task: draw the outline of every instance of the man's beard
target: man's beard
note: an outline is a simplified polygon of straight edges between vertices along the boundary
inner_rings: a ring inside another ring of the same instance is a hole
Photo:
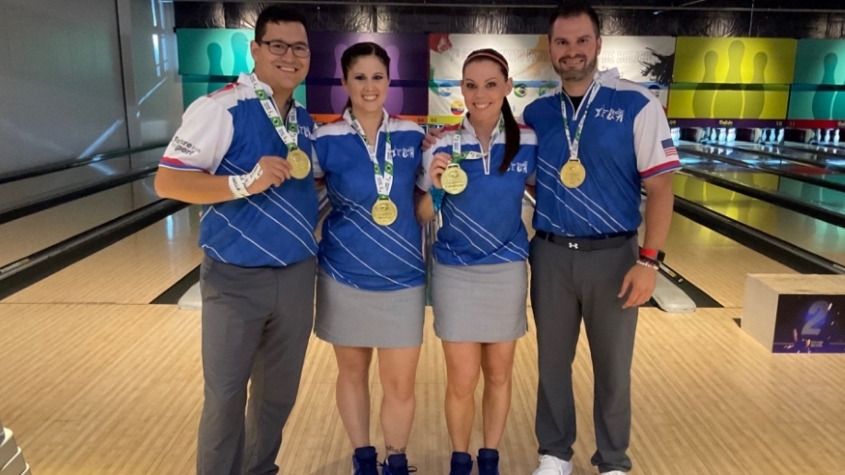
[[[559,63],[553,63],[553,68],[563,81],[579,81],[584,79],[588,76],[590,76],[595,72],[597,64],[597,57],[595,57],[590,61],[586,61],[584,67],[581,69],[564,69],[564,66]],[[581,57],[586,58],[582,54]]]

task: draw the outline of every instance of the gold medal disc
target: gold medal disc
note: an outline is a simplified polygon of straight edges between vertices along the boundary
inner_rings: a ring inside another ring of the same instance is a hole
[[[311,163],[307,154],[300,149],[294,149],[289,151],[287,159],[291,166],[291,174],[293,178],[302,179],[307,177],[311,168]]]
[[[453,164],[448,166],[446,170],[441,177],[442,188],[448,193],[453,194],[458,194],[464,191],[468,184],[468,176],[464,170],[459,167],[459,165]]]
[[[381,226],[389,226],[398,218],[398,209],[394,202],[389,199],[379,198],[374,205],[372,209],[372,216],[375,223]]]
[[[562,184],[568,188],[577,188],[585,181],[586,175],[586,170],[579,159],[571,159],[561,168],[560,177]]]

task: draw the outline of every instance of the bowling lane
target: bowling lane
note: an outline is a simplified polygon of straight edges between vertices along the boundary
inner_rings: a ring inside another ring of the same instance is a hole
[[[188,207],[76,263],[5,299],[2,303],[87,303],[110,304],[148,304],[201,263],[202,254],[197,245],[199,226],[198,208]]]
[[[726,308],[741,308],[743,304],[745,283],[749,273],[796,273],[792,269],[717,232],[675,212],[665,248],[666,254],[665,263],[685,279],[700,289]],[[524,202],[522,216],[530,238],[534,236],[534,230],[531,225],[534,209],[530,204]],[[640,229],[640,240],[644,239],[644,229]],[[529,298],[527,305],[531,307]]]
[[[841,156],[845,156],[845,142],[838,144],[812,144],[800,142],[785,141],[782,145],[785,148],[801,151],[807,151],[814,153],[839,157]]]
[[[91,163],[86,165],[15,181],[2,184],[0,188],[0,212],[6,211],[24,205],[48,199],[72,192],[83,190],[101,183],[130,173],[148,170],[159,162],[163,149],[159,148],[133,154]]]
[[[135,182],[117,187],[32,214],[1,225],[0,232],[2,239],[0,247],[0,267],[10,264],[86,231],[104,224],[159,200],[154,190],[152,176]]]
[[[842,213],[845,208],[845,192],[823,187],[759,170],[751,169],[710,158],[694,155],[681,150],[680,155],[681,161],[686,169],[690,169],[757,189],[769,192],[782,197],[800,200],[806,203],[824,208],[835,213]],[[834,183],[845,184],[845,174],[819,174],[816,167],[814,178],[828,177]],[[814,167],[788,166],[787,171],[802,172],[806,174]],[[759,159],[749,155],[739,156],[730,155],[733,159],[754,161]],[[777,164],[770,164],[771,168],[777,168]]]
[[[674,178],[673,187],[676,195],[763,232],[778,238],[837,263],[845,265],[845,229],[811,217],[706,182],[700,179],[679,172]],[[738,180],[752,181],[756,179],[758,185],[763,185],[761,177],[752,173]],[[781,180],[775,176],[766,180]],[[817,192],[819,187],[814,187]]]
[[[777,155],[786,159],[790,159],[800,161],[805,163],[810,162],[817,163],[823,166],[840,171],[845,171],[845,156],[841,155],[824,152],[820,150],[813,151],[809,150],[799,150],[778,145],[760,144],[756,144],[748,142],[736,142],[732,148],[753,153],[764,153]]]
[[[792,269],[717,232],[679,214],[675,213],[664,250],[666,254],[665,263],[688,281],[696,286],[727,308],[739,308],[743,306],[745,284],[749,273],[768,273],[785,274],[796,273]]]
[[[685,141],[681,141],[679,145],[680,149],[692,152],[699,152],[715,154],[750,160],[762,161],[767,164],[781,162],[785,165],[789,165],[796,170],[803,170],[809,173],[821,173],[817,170],[810,170],[808,166],[824,170],[833,173],[845,174],[845,159],[831,158],[818,159],[811,153],[784,149],[780,146],[756,144],[745,142],[737,142],[732,146],[712,144],[708,145]]]
[[[796,161],[781,157],[776,157],[765,155],[759,155],[729,147],[696,144],[689,142],[681,142],[680,150],[686,159],[697,161],[701,160],[698,155],[693,155],[689,152],[707,153],[723,157],[727,160],[739,160],[752,167],[786,172],[808,178],[812,180],[822,180],[834,184],[834,188],[841,187],[836,185],[845,185],[845,169],[841,171],[827,169],[814,165],[810,165],[803,161]]]

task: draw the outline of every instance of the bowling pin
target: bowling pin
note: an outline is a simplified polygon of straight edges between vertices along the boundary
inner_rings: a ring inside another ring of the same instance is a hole
[[[833,144],[835,145],[839,145],[840,141],[840,129],[835,129],[835,131],[833,137]]]
[[[740,40],[736,40],[731,43],[728,52],[728,70],[724,82],[717,91],[714,101],[714,118],[720,118],[737,119],[742,117],[744,93],[742,86],[737,86],[743,82],[742,69],[742,62],[745,52],[745,44]]]
[[[250,43],[248,38],[245,34],[238,32],[233,35],[231,39],[232,54],[234,58],[233,65],[232,75],[236,76],[242,73],[248,73],[250,72],[247,60],[248,55],[250,54],[249,45]]]
[[[704,61],[704,75],[701,83],[697,86],[693,96],[692,105],[694,118],[713,118],[713,100],[717,82],[715,73],[718,63],[718,54],[714,51],[709,51],[705,54]]]
[[[845,119],[845,89],[841,88],[835,93],[835,97],[833,100],[833,104],[831,114],[833,120],[840,120]]]
[[[776,141],[778,144],[782,144],[784,139],[785,130],[786,129],[782,128],[778,131],[778,133]]]
[[[720,128],[719,130],[718,143],[721,144],[725,144],[727,139],[726,128]]]
[[[215,42],[211,42],[207,47],[207,55],[209,63],[209,69],[208,76],[223,76],[224,74],[222,67],[222,61],[223,49],[221,45]],[[207,88],[207,93],[210,94],[223,87],[228,83],[225,82],[209,82]]]
[[[331,112],[339,114],[343,111],[348,99],[348,95],[341,85],[328,86],[331,108]],[[333,78],[343,78],[341,60],[342,54],[348,46],[344,44],[337,44],[334,49],[335,72]],[[314,96],[320,96],[325,97],[326,90],[327,86],[312,87],[308,86],[309,98],[314,92]],[[329,58],[324,58],[325,62]],[[320,93],[316,94],[319,89]],[[312,102],[309,99],[309,104]],[[319,102],[325,101],[323,99]]]
[[[832,129],[827,129],[824,141],[824,144],[829,144],[831,140],[831,137]]]
[[[406,113],[404,106],[406,89],[401,87],[394,87],[389,90],[388,100],[385,107],[388,112],[397,115]],[[402,77],[400,73],[400,67],[401,51],[396,45],[390,45],[385,48],[388,54],[391,59],[390,64],[390,78],[398,80],[407,79],[407,77]],[[386,107],[390,105],[390,110]]]
[[[735,143],[736,137],[736,129],[734,128],[729,128],[727,134],[727,144],[732,145]]]
[[[823,120],[832,119],[831,114],[835,92],[832,90],[823,90],[817,89],[814,95],[812,103],[812,109],[814,118]],[[838,61],[838,56],[834,53],[829,53],[825,56],[823,64],[824,70],[821,85],[831,85],[835,84],[835,73]]]
[[[744,107],[742,117],[746,119],[756,119],[760,117],[765,106],[765,93],[763,84],[765,84],[765,71],[768,60],[768,55],[763,52],[759,52],[754,56],[753,65],[753,74],[751,84],[745,87],[745,92]]]
[[[819,144],[822,143],[823,139],[823,135],[821,131],[821,129],[816,129],[814,139],[815,139],[815,143]]]
[[[717,128],[713,127],[712,129],[711,127],[710,143],[715,143],[717,142],[718,134]]]

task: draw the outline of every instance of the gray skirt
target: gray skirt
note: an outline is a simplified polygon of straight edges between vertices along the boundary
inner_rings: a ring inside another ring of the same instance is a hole
[[[390,291],[374,291],[358,289],[335,280],[320,268],[317,275],[315,333],[318,338],[335,345],[358,347],[381,348],[398,348],[415,347],[422,345],[425,307],[425,286],[421,285],[413,288]]]
[[[441,340],[455,342],[470,342],[489,343],[513,341],[524,335],[527,330],[527,263],[523,261],[498,264],[466,266],[445,265],[435,262],[433,267],[431,292],[434,315],[434,331]]]

